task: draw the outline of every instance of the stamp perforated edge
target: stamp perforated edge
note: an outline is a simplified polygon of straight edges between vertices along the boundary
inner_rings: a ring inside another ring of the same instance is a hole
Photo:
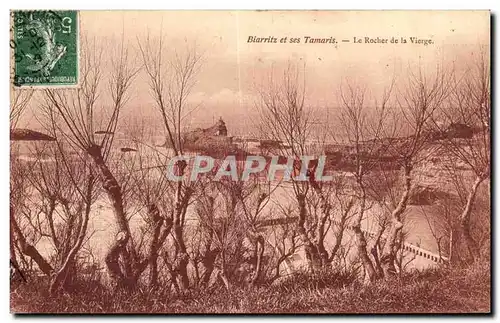
[[[10,78],[9,82],[11,87],[15,90],[26,90],[61,89],[76,89],[80,88],[80,70],[81,66],[80,61],[80,33],[81,27],[80,10],[73,10],[76,12],[77,20],[76,28],[77,66],[76,76],[77,76],[77,84],[52,84],[54,85],[46,84],[41,85],[31,84],[22,84],[18,85],[14,84],[15,70],[15,57],[14,59],[15,50],[10,47]],[[10,40],[14,39],[14,12],[21,11],[60,11],[64,9],[24,9],[20,10],[16,9],[10,9]]]

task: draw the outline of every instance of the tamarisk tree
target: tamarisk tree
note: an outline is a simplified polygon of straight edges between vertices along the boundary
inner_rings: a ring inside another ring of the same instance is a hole
[[[128,47],[122,42],[118,47],[115,55],[110,55],[109,75],[104,75],[104,47],[85,38],[82,42],[81,57],[81,84],[79,88],[71,89],[45,89],[44,94],[47,108],[55,115],[55,119],[62,120],[57,126],[57,130],[72,146],[88,155],[91,159],[99,176],[102,186],[111,204],[118,230],[115,241],[111,246],[106,256],[106,263],[109,274],[118,287],[129,287],[136,280],[132,260],[133,250],[126,250],[131,234],[124,206],[122,189],[109,166],[109,159],[111,155],[114,137],[121,112],[127,101],[127,93],[139,69],[135,67],[130,57]],[[103,77],[107,82],[109,92],[104,94],[110,98],[110,102],[103,102]],[[118,262],[122,258],[122,265]]]
[[[171,53],[167,53],[165,37],[161,32],[159,38],[155,40],[149,36],[143,42],[139,41],[139,46],[149,83],[150,93],[155,102],[155,107],[160,114],[164,129],[165,144],[172,150],[173,155],[175,174],[168,174],[168,167],[163,175],[170,179],[173,175],[183,178],[187,171],[187,162],[184,157],[185,149],[185,143],[183,137],[183,126],[186,118],[192,110],[188,99],[195,84],[201,67],[202,57],[195,47],[191,48],[187,47],[183,54],[175,50]],[[175,185],[173,221],[173,231],[175,247],[175,261],[170,265],[172,273],[179,279],[179,284],[183,290],[189,288],[190,283],[187,268],[189,261],[189,257],[184,235],[186,212],[194,192],[194,181],[186,179],[176,181]]]
[[[464,178],[464,172],[457,169],[456,161],[463,163],[473,173],[473,180],[471,184],[465,183],[461,186],[469,185],[468,189],[458,192],[461,202],[461,212],[458,217],[459,229],[469,252],[469,259],[473,262],[479,258],[480,252],[478,245],[471,232],[471,218],[474,213],[474,207],[480,187],[490,176],[491,150],[490,142],[491,130],[491,76],[490,65],[487,48],[483,48],[478,51],[472,53],[463,73],[455,75],[451,79],[453,87],[449,97],[448,104],[440,107],[439,114],[435,123],[439,136],[442,140],[442,146],[444,153],[450,155],[454,160],[448,169],[450,177],[456,185],[457,179]]]

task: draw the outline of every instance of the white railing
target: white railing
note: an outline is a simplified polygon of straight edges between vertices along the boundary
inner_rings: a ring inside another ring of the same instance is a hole
[[[425,258],[430,260],[436,263],[443,263],[448,261],[448,258],[439,255],[430,251],[417,246],[407,242],[404,242],[402,248],[404,251],[413,252],[416,256]],[[372,238],[376,238],[376,233],[374,232],[362,229],[365,234]],[[346,227],[352,230],[354,226],[347,224]],[[333,222],[337,225],[341,225],[339,221],[334,220]],[[381,238],[385,238],[384,234]]]

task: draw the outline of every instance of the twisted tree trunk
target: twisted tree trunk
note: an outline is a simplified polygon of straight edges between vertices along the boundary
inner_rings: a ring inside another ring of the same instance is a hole
[[[9,231],[10,239],[10,246],[9,244],[10,256],[11,266],[15,267],[14,268],[14,270],[18,271],[20,269],[19,264],[17,260],[15,246],[16,241],[15,240],[14,228],[13,226],[12,219],[10,222],[10,233]]]
[[[330,214],[332,207],[330,202],[323,192],[321,187],[315,179],[313,169],[307,172],[312,189],[313,188],[320,198],[321,204],[321,217],[317,226],[316,235],[316,246],[318,254],[320,265],[323,268],[329,265],[331,261],[329,254],[324,245],[326,230],[325,231],[326,221],[330,218]]]
[[[94,176],[90,174],[87,187],[85,199],[86,206],[83,215],[83,220],[75,243],[66,256],[59,270],[55,274],[52,279],[49,290],[50,293],[53,294],[57,293],[63,286],[68,276],[68,274],[71,270],[75,263],[75,259],[76,255],[81,248],[86,235],[91,207],[92,201],[92,196]]]
[[[384,231],[385,231],[385,225],[380,225],[378,230],[375,236],[372,247],[371,246],[370,251],[373,257],[374,261],[374,267],[377,274],[377,277],[383,276],[383,270],[380,261],[379,252],[381,239]]]
[[[157,262],[158,256],[158,252],[161,247],[166,239],[171,230],[172,226],[172,220],[168,218],[169,219],[164,219],[160,216],[160,212],[158,208],[155,204],[151,204],[148,211],[152,218],[154,222],[154,230],[152,239],[149,248],[149,256],[148,260],[149,272],[149,287],[151,288],[157,286],[158,274]],[[163,231],[160,230],[164,227]]]
[[[334,245],[330,254],[329,262],[332,262],[337,253],[340,248],[341,247],[345,229],[346,227],[347,217],[354,204],[354,198],[351,198],[348,204],[343,212],[342,212],[340,220],[338,224],[339,228],[336,232],[334,238],[335,238],[334,243]]]
[[[380,261],[383,271],[384,277],[388,278],[393,277],[396,273],[395,263],[397,250],[396,245],[396,240],[403,227],[403,223],[401,221],[401,217],[406,210],[411,188],[411,173],[412,167],[407,161],[404,166],[404,191],[398,204],[391,214],[392,220],[392,225],[387,238]]]
[[[182,289],[185,290],[189,288],[189,278],[187,270],[187,266],[189,262],[189,257],[185,243],[183,234],[184,224],[184,218],[190,197],[192,193],[190,188],[186,188],[183,193],[182,180],[177,183],[175,199],[175,208],[173,222],[173,231],[178,251],[178,255],[173,267],[175,271],[180,277],[180,284]],[[183,160],[179,160],[176,165],[180,176],[184,176],[187,163]]]
[[[220,250],[218,249],[211,250],[209,246],[202,259],[202,263],[204,267],[204,271],[201,278],[201,286],[205,287],[209,285],[210,279],[215,268],[215,263],[217,255],[220,253]]]
[[[368,254],[367,249],[367,242],[364,234],[361,228],[361,223],[364,213],[366,206],[366,195],[364,187],[360,180],[361,193],[360,208],[354,220],[353,229],[356,240],[357,251],[363,266],[365,273],[365,284],[368,284],[372,282],[376,279],[376,273],[374,269],[373,264]]]
[[[52,267],[38,251],[35,247],[27,242],[21,230],[20,229],[14,216],[14,212],[11,206],[10,211],[10,219],[12,227],[17,237],[19,242],[19,246],[23,254],[29,256],[37,264],[39,268],[45,275],[50,276],[53,271]]]
[[[305,227],[305,222],[307,215],[307,211],[305,198],[305,194],[297,194],[296,198],[299,205],[299,218],[297,224],[297,231],[301,239],[304,246],[305,255],[306,255],[307,266],[310,270],[315,271],[315,269],[319,267],[320,262],[318,249],[312,242],[308,236]]]
[[[480,255],[480,251],[475,240],[474,239],[471,234],[470,221],[473,205],[475,201],[478,189],[480,185],[484,180],[484,177],[478,176],[474,182],[469,193],[466,204],[463,211],[459,217],[461,230],[466,244],[469,252],[469,255],[473,262],[477,260]]]
[[[251,285],[256,285],[259,280],[260,277],[262,272],[263,265],[262,260],[263,262],[264,246],[264,238],[260,235],[259,234],[256,238],[255,246],[256,260],[256,265],[255,269],[254,274],[251,281]]]
[[[87,149],[88,154],[90,155],[98,169],[103,187],[112,205],[113,211],[118,228],[118,232],[116,235],[116,240],[110,248],[106,256],[105,260],[110,277],[116,283],[117,287],[125,287],[129,284],[127,274],[123,273],[119,263],[120,256],[122,256],[124,262],[130,264],[130,256],[126,251],[126,247],[130,237],[130,231],[124,210],[123,203],[123,197],[120,185],[109,169],[104,160],[101,151],[101,147],[94,144]]]

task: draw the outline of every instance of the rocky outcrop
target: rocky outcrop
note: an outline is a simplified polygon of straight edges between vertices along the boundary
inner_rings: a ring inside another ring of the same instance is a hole
[[[365,164],[374,165],[373,170],[396,170],[401,168],[399,154],[403,154],[409,148],[413,138],[411,135],[407,137],[374,139],[360,142],[360,151],[359,156]],[[335,170],[346,171],[351,171],[355,170],[355,163],[357,155],[354,145],[340,144],[326,146],[325,150],[328,166]],[[427,131],[422,133],[423,138],[427,139],[427,143],[429,147],[438,143],[437,141],[445,139],[470,139],[477,133],[485,129],[474,128],[462,123],[451,123],[444,131]]]
[[[191,131],[182,134],[183,148],[187,150],[198,150],[204,146],[215,145],[217,146],[222,145],[227,145],[232,144],[232,138],[227,136],[227,128],[225,123],[221,117],[215,125],[208,128],[197,128]],[[167,141],[163,146],[167,148],[171,147],[171,143]]]
[[[226,124],[221,117],[214,126],[206,128],[198,128],[183,134],[182,138],[183,142],[183,148],[185,151],[196,152],[216,158],[223,158],[228,155],[235,155],[238,160],[244,160],[246,157],[246,152],[239,148],[233,142],[232,137],[229,137]],[[162,146],[169,148],[171,143],[167,142]]]
[[[53,141],[57,140],[55,138],[40,132],[28,129],[24,129],[16,128],[10,130],[10,140],[15,141]]]
[[[407,138],[387,138],[375,141],[367,141],[360,144],[360,152],[358,156],[354,146],[350,145],[329,145],[325,150],[327,157],[327,163],[326,168],[328,169],[340,171],[355,171],[356,167],[356,158],[360,158],[365,165],[372,165],[372,170],[396,170],[401,168],[400,159],[395,153],[402,150],[407,141]]]
[[[221,116],[219,120],[214,126],[213,126],[204,130],[205,133],[212,136],[220,136],[227,137],[227,133],[228,134],[226,125]]]
[[[469,139],[473,137],[475,132],[479,131],[465,124],[461,123],[451,123],[444,131],[436,132],[432,132],[432,140],[440,140],[448,138],[448,139],[459,138],[464,138]]]
[[[261,140],[260,139],[258,148],[262,149],[276,152],[276,153],[280,151],[280,149],[287,149],[291,147],[284,145],[282,141],[276,140]]]
[[[465,124],[457,123],[452,123],[448,128],[446,132],[447,136],[453,138],[472,138],[474,134],[474,130],[472,128]]]
[[[450,198],[450,194],[437,188],[426,186],[421,185],[417,185],[412,188],[408,202],[409,205],[431,205],[438,200],[446,200]]]

